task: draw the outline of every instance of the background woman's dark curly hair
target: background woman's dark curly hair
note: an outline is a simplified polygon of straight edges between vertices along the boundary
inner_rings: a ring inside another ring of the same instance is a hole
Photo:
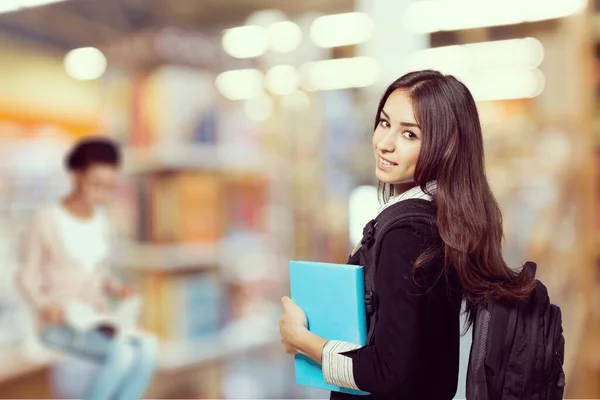
[[[93,137],[81,140],[74,146],[65,159],[65,165],[68,170],[73,172],[84,171],[91,166],[95,164],[102,164],[119,167],[121,162],[121,157],[118,146],[114,142],[107,138],[101,137]]]

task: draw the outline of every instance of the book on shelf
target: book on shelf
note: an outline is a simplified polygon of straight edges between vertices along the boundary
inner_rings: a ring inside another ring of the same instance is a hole
[[[139,217],[143,224],[139,229],[140,239],[156,243],[214,243],[218,241],[221,235],[223,222],[222,213],[222,195],[220,178],[218,174],[211,172],[182,170],[180,171],[155,173],[143,178],[141,204],[140,210],[144,215]]]
[[[170,340],[191,340],[211,336],[218,333],[224,325],[227,313],[227,305],[226,288],[215,273],[211,271],[177,274],[152,274],[140,276],[144,284],[144,296],[147,300],[142,316],[143,325],[163,339]]]

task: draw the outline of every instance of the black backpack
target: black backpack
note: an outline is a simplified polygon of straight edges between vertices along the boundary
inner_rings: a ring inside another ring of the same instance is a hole
[[[467,400],[514,400],[518,399],[537,400],[554,400],[563,398],[565,379],[563,368],[565,346],[560,308],[550,302],[547,288],[537,279],[536,289],[527,301],[510,304],[496,302],[478,310],[473,328],[473,337],[467,374],[466,395]],[[360,262],[365,268],[365,300],[369,326],[367,344],[371,343],[377,319],[377,302],[375,288],[375,276],[381,247],[385,233],[403,223],[421,221],[435,225],[435,215],[430,203],[421,199],[409,199],[389,206],[365,226],[359,252]],[[529,262],[523,267],[535,276],[536,264]]]
[[[551,303],[545,285],[537,279],[535,291],[526,301],[508,304],[503,302],[496,302],[478,310],[473,328],[473,335],[467,375],[466,396],[468,400],[514,400],[518,399],[537,400],[555,400],[564,398],[565,376],[563,369],[565,342],[563,334],[561,312],[559,307]],[[535,277],[536,264],[529,262],[523,267]]]

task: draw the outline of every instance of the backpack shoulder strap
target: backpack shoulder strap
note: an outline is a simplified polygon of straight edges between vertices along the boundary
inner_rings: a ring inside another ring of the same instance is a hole
[[[487,400],[488,396],[488,390],[485,369],[485,363],[487,351],[487,342],[491,317],[490,309],[481,306],[477,311],[475,322],[472,328],[472,342],[470,350],[469,360],[467,369],[466,390],[466,398],[470,399]]]
[[[417,199],[408,199],[392,205],[383,211],[375,220],[374,239],[373,243],[374,253],[376,257],[374,261],[376,266],[378,260],[381,247],[386,234],[391,230],[403,224],[409,223],[420,222],[435,224],[435,210],[432,206],[431,202],[427,200]]]
[[[368,332],[367,343],[371,342],[375,325],[377,320],[377,307],[375,293],[375,276],[381,248],[385,234],[392,229],[404,223],[421,221],[429,223],[435,223],[435,211],[429,200],[415,199],[409,199],[397,203],[390,206],[384,210],[373,220],[366,225],[363,231],[363,238],[361,242],[363,248],[360,249],[360,258],[361,264],[365,269],[365,301],[369,318],[369,328]]]

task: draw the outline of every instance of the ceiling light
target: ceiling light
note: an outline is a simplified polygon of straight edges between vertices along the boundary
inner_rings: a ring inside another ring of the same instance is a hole
[[[271,68],[267,71],[265,78],[265,83],[268,90],[272,93],[278,95],[285,95],[293,93],[299,88],[300,78],[297,69],[290,65],[279,65]]]
[[[536,38],[528,37],[528,38],[504,40],[438,47],[421,50],[414,53],[408,58],[408,69],[412,70],[429,69],[434,69],[446,74],[463,75],[472,70],[476,70],[496,68],[534,68],[539,66],[544,58],[544,48],[541,42]]]
[[[265,28],[255,25],[249,25],[232,28],[225,31],[222,38],[222,46],[226,53],[235,58],[252,58],[260,56],[266,52],[268,45],[268,36]]]
[[[482,71],[466,76],[462,80],[472,93],[476,101],[504,100],[511,99],[533,98],[541,94],[545,86],[545,78],[542,72],[537,69],[509,69],[500,68]]]
[[[231,100],[241,100],[253,98],[259,96],[263,91],[263,80],[262,73],[255,69],[243,69],[241,70],[232,70],[224,72],[217,76],[215,83],[218,90],[223,96]]]
[[[301,69],[301,74],[303,87],[307,90],[330,90],[372,86],[376,82],[379,75],[379,67],[375,59],[368,57],[353,57],[355,58],[334,59],[307,63]]]
[[[64,66],[68,75],[77,80],[92,80],[100,78],[106,70],[107,66],[107,61],[105,56],[99,49],[91,47],[85,47],[72,50],[64,57]]]
[[[272,24],[268,27],[269,45],[272,50],[281,53],[287,53],[296,49],[300,44],[302,37],[302,33],[298,25],[290,21],[283,21]]]
[[[449,31],[494,26],[515,24],[567,17],[585,10],[587,0],[506,0],[501,1],[493,0],[441,0],[437,1],[425,0],[410,3],[403,17],[404,24],[410,30],[417,33],[428,33],[440,31]]]

